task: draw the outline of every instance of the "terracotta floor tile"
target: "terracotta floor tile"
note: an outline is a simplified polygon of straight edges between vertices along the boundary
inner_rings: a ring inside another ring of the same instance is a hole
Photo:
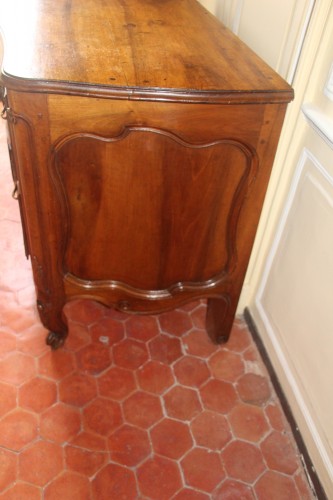
[[[2,332],[0,331],[1,338],[0,349],[0,359],[5,357],[10,353],[11,353],[16,350],[16,337],[14,334],[10,333]]]
[[[218,347],[210,341],[206,332],[202,330],[195,329],[188,333],[183,336],[183,343],[186,353],[192,355],[197,356],[201,358],[206,358],[210,357],[213,353],[217,351]]]
[[[293,480],[289,477],[279,473],[271,471],[267,471],[257,482],[254,489],[257,496],[258,500],[302,500],[298,492],[295,484]]]
[[[299,463],[294,446],[292,446],[290,438],[285,434],[275,431],[273,431],[261,444],[261,449],[264,457],[269,468],[286,474],[292,474],[297,470]]]
[[[120,403],[103,398],[97,398],[86,406],[83,412],[83,423],[85,430],[94,432],[102,436],[108,436],[117,428],[122,424],[122,417]]]
[[[252,373],[247,373],[238,380],[237,387],[238,392],[240,397],[244,402],[261,406],[267,402],[271,396],[271,391],[268,380],[263,376]]]
[[[213,496],[213,500],[255,500],[255,498],[251,488],[243,483],[233,480],[228,479],[224,481],[222,485],[214,492]]]
[[[108,464],[97,474],[93,481],[92,486],[93,500],[105,500],[118,499],[135,500],[138,498],[136,482],[134,472],[122,466],[115,464]]]
[[[65,461],[67,469],[81,474],[88,477],[92,477],[108,462],[109,458],[109,454],[105,451],[94,451],[90,449],[85,449],[77,446],[67,445],[64,450],[65,454]]]
[[[275,403],[273,402],[267,406],[265,410],[266,414],[273,429],[282,432],[288,427],[288,424],[280,406],[277,402]]]
[[[240,376],[244,374],[244,365],[241,356],[237,353],[232,352],[225,349],[221,349],[211,356],[208,363],[213,376],[218,379],[226,381],[234,382],[241,377]]]
[[[9,413],[0,420],[0,447],[2,446],[10,450],[17,451],[21,450],[25,446],[34,440],[35,440],[38,434],[38,419],[36,415],[21,409],[16,409]]]
[[[60,381],[59,386],[59,400],[67,404],[75,406],[82,407],[97,396],[97,384],[95,378],[91,376],[86,374],[77,373],[73,373]]]
[[[43,355],[38,359],[38,371],[40,375],[51,378],[55,380],[60,380],[68,375],[74,371],[74,357],[72,353],[62,349],[54,351],[50,350]]]
[[[195,328],[204,330],[205,329],[206,319],[206,305],[202,304],[201,304],[189,313],[192,320],[193,324]]]
[[[7,488],[12,483],[16,480],[17,476],[17,456],[14,452],[0,448],[0,492]]]
[[[159,335],[159,326],[157,318],[154,316],[132,316],[126,321],[125,325],[127,336],[139,340],[143,341],[147,341]]]
[[[45,500],[71,500],[75,499],[86,500],[91,500],[91,488],[89,480],[85,477],[72,471],[65,471],[55,479],[45,488],[44,497]]]
[[[66,350],[77,352],[77,351],[90,344],[92,338],[88,327],[72,321],[68,321],[68,336],[66,340]]]
[[[46,344],[45,340],[46,338],[47,332],[43,326],[37,324],[26,330],[17,336],[17,350],[23,353],[38,357],[44,353],[48,352],[49,348]]]
[[[16,404],[17,392],[17,388],[13,385],[0,382],[0,418],[4,416],[7,413],[15,408],[17,403]]]
[[[105,307],[97,302],[86,300],[74,300],[67,303],[64,309],[64,312],[71,320],[88,326],[96,322],[104,316],[105,312]]]
[[[251,337],[247,328],[246,327],[245,323],[241,321],[241,322],[236,320],[234,323],[229,339],[225,347],[229,350],[240,353],[245,351],[251,344]]]
[[[266,467],[259,449],[253,444],[241,441],[233,441],[223,451],[221,456],[228,476],[248,483],[252,483],[265,471]]]
[[[150,361],[144,365],[141,369],[139,369],[137,374],[139,385],[141,389],[151,393],[160,394],[164,393],[174,382],[172,372],[169,366],[160,363],[156,361]]]
[[[4,359],[0,360],[0,380],[9,383],[19,385],[33,377],[36,373],[36,365],[35,360],[32,356],[21,353],[15,352],[10,354]]]
[[[294,475],[294,477],[295,483],[301,499],[304,500],[313,500],[313,495],[309,488],[306,478],[304,474],[304,471],[300,468],[299,472]]]
[[[173,368],[175,375],[177,379],[182,385],[195,387],[199,387],[210,378],[210,372],[208,368],[207,363],[201,359],[191,356],[184,356],[175,363]]]
[[[139,464],[151,454],[151,448],[148,434],[145,430],[125,424],[109,436],[108,445],[110,452],[111,459],[115,462],[130,467],[136,466]]]
[[[234,435],[239,438],[254,442],[258,442],[270,429],[266,419],[264,411],[260,407],[241,403],[235,407],[233,409],[229,415],[229,419]]]
[[[146,345],[142,342],[138,341],[134,339],[126,339],[114,346],[113,351],[113,355],[114,363],[118,366],[125,368],[134,370],[138,368],[144,364],[148,359],[148,354]]]
[[[151,359],[167,364],[171,364],[178,359],[182,357],[182,351],[181,344],[180,340],[176,337],[170,337],[166,335],[162,334],[152,340],[149,344],[149,348]]]
[[[166,411],[169,417],[182,420],[190,420],[203,410],[198,396],[197,391],[193,390],[193,389],[180,386],[175,386],[165,393],[163,397]]]
[[[107,342],[108,345],[112,345],[120,341],[124,338],[125,334],[125,327],[123,323],[114,319],[115,318],[104,316],[106,317],[101,318],[98,322],[94,324],[89,328],[89,332],[92,340],[96,342]]]
[[[123,406],[124,417],[127,422],[136,426],[147,429],[160,420],[163,416],[162,407],[160,399],[155,395],[140,391],[133,394],[124,401]]]
[[[63,403],[58,403],[47,410],[41,415],[40,428],[40,435],[45,439],[61,444],[68,441],[80,431],[81,425],[81,420],[79,410]]]
[[[21,482],[17,482],[10,488],[0,495],[0,499],[7,500],[42,500],[42,492],[41,488],[25,483]]]
[[[38,322],[37,314],[35,310],[27,309],[18,309],[17,304],[13,310],[7,309],[2,315],[2,319],[6,325],[10,325],[10,331],[16,334],[21,333],[30,328],[34,326],[37,320]]]
[[[138,468],[137,473],[139,488],[142,495],[152,499],[164,500],[168,500],[182,488],[182,482],[180,472],[177,463],[172,460],[158,456],[153,456]]]
[[[23,481],[39,486],[44,486],[52,479],[59,475],[63,469],[63,449],[57,444],[45,441],[37,441],[27,448],[23,450],[19,457],[19,461],[18,478]]]
[[[208,493],[212,493],[216,487],[220,484],[225,477],[225,472],[224,472],[219,454],[202,448],[193,448],[186,456],[181,463],[184,473],[186,484],[204,491]]]
[[[111,363],[110,351],[107,345],[102,344],[94,343],[86,346],[79,350],[76,357],[79,370],[92,375],[97,375],[101,373],[109,367]]]
[[[172,459],[180,459],[185,453],[191,449],[193,445],[193,441],[187,424],[167,418],[165,418],[153,427],[150,432],[153,448],[156,453]]]
[[[35,295],[35,288],[33,284],[33,279],[31,273],[31,284],[23,289],[16,291],[15,295],[19,307],[28,308],[34,307],[36,298]],[[22,255],[21,253],[20,251],[20,255]],[[29,268],[30,270],[30,265]]]
[[[19,405],[23,408],[29,409],[37,413],[39,413],[45,410],[54,404],[57,400],[57,388],[55,382],[41,377],[35,377],[20,387],[18,392],[19,396]]]
[[[193,328],[192,322],[188,314],[184,311],[178,310],[167,312],[158,316],[158,320],[160,325],[161,331],[168,333],[172,335],[180,336],[184,334],[189,330]]]
[[[233,407],[237,404],[238,400],[236,392],[234,388],[230,383],[215,379],[210,380],[200,388],[201,397],[205,408],[211,410],[223,413],[227,413],[231,411]]]
[[[118,400],[122,400],[131,394],[136,388],[136,383],[133,371],[118,367],[112,367],[98,377],[98,384],[99,392],[101,396],[109,398]]]
[[[202,446],[211,450],[221,450],[232,438],[230,428],[226,418],[218,413],[209,411],[202,411],[191,423],[191,428],[195,441],[198,446]]]
[[[107,445],[106,438],[102,437],[99,435],[86,431],[82,431],[69,441],[71,445],[79,447],[85,450],[98,451],[107,451]]]
[[[194,490],[190,488],[183,488],[180,492],[173,497],[173,500],[208,500],[211,498],[210,495]]]

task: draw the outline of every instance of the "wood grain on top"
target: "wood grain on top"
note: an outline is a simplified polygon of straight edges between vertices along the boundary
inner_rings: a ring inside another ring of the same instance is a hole
[[[1,77],[6,85],[23,89],[29,86],[37,86],[54,91],[70,84],[73,91],[82,91],[84,87],[99,87],[100,92],[139,95],[186,95],[194,99],[212,101],[222,99],[250,101],[262,93],[265,102],[286,102],[292,99],[292,90],[285,82],[245,45],[195,0],[29,0],[0,0],[1,14],[0,21],[5,47],[5,55]]]

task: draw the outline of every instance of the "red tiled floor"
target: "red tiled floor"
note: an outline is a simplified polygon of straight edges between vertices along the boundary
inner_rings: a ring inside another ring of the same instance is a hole
[[[203,300],[184,305],[175,311],[154,316],[130,316],[88,301],[79,300],[66,305],[65,312],[69,325],[69,335],[62,349],[51,351],[45,344],[46,333],[38,318],[29,262],[25,259],[17,203],[11,198],[12,184],[5,146],[5,136],[2,122],[0,128],[0,234],[0,490],[0,499],[9,500],[164,500],[313,500],[289,427],[249,331],[241,319],[236,320],[229,342],[223,346],[212,345],[204,329],[206,307]]]

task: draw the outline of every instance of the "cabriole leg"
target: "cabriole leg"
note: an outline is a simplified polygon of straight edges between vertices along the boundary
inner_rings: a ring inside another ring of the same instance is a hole
[[[214,343],[219,344],[225,343],[228,341],[232,327],[234,319],[234,314],[231,314],[231,309],[229,299],[228,297],[222,297],[220,298],[209,298],[207,302],[206,325],[206,329],[209,336]]]

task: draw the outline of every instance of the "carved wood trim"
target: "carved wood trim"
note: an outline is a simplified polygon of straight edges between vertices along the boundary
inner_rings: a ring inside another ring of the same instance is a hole
[[[253,147],[231,138],[227,138],[201,143],[191,143],[166,130],[140,126],[128,126],[119,135],[112,137],[106,137],[101,135],[88,133],[75,133],[61,138],[52,146],[49,165],[50,173],[62,212],[62,224],[64,235],[60,250],[59,269],[69,288],[80,289],[88,294],[95,292],[104,296],[108,292],[117,291],[120,295],[124,295],[142,300],[157,301],[165,301],[182,293],[194,296],[213,296],[215,291],[220,290],[228,280],[237,263],[237,257],[236,238],[239,218],[246,193],[250,187],[250,179],[255,178],[258,162],[257,154]],[[227,221],[227,232],[229,236],[227,244],[227,264],[218,274],[205,281],[193,282],[177,282],[164,289],[158,290],[150,290],[138,288],[118,280],[87,280],[74,275],[66,268],[65,261],[66,250],[70,241],[71,227],[69,201],[61,174],[59,170],[58,156],[63,147],[71,142],[86,138],[107,143],[112,143],[124,140],[130,135],[138,132],[161,135],[170,139],[185,148],[196,149],[210,148],[219,145],[227,145],[238,149],[245,156],[245,169],[234,193]]]

